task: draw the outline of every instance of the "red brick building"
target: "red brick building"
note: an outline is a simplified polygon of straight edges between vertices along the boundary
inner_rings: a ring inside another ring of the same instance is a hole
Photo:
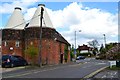
[[[64,55],[67,54],[67,60],[69,63],[70,59],[70,45],[60,33],[56,31],[56,30],[53,26],[48,15],[44,5],[43,4],[39,4],[37,9],[33,17],[30,22],[26,25],[24,19],[20,17],[21,15],[21,8],[15,8],[15,10],[9,20],[7,25],[2,31],[2,54],[7,54],[18,55],[22,56],[29,62],[31,61],[29,55],[25,54],[25,49],[30,45],[34,45],[34,47],[39,48],[40,36],[40,28],[39,13],[42,7],[44,8],[44,12],[43,17],[45,22],[44,23],[42,27],[42,41],[41,56],[42,64],[56,64],[63,63],[65,59]],[[39,55],[38,54],[34,59],[37,64],[38,62]],[[65,49],[69,50],[67,51],[69,52],[65,53]],[[20,16],[17,18],[16,20],[16,16]],[[18,20],[21,19],[23,20]],[[22,23],[21,25],[19,24]],[[36,17],[37,16],[39,17]]]

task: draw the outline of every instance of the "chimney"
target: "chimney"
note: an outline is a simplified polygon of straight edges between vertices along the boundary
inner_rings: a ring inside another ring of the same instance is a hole
[[[26,24],[22,13],[22,9],[18,7],[16,7],[15,6],[14,11],[10,17],[6,26],[5,25],[5,29],[24,29],[25,25]]]
[[[38,4],[38,7],[33,16],[28,26],[29,27],[40,27],[40,19],[41,7],[44,9],[43,14],[43,18],[42,27],[46,27],[53,28],[53,26],[49,16],[46,9],[44,4]]]

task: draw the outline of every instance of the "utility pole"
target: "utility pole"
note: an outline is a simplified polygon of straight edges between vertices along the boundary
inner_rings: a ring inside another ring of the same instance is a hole
[[[43,13],[44,10],[42,6],[41,8],[41,12],[40,21],[40,34],[39,47],[39,67],[43,66],[42,65],[42,52],[41,54],[42,50],[41,52],[42,48],[42,25]]]

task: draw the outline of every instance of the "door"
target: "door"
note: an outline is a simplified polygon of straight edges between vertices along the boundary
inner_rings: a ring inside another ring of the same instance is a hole
[[[60,62],[63,63],[63,54],[61,54],[60,58]]]

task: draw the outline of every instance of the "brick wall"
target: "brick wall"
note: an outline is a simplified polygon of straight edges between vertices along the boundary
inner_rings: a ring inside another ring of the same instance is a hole
[[[14,54],[22,56],[29,62],[31,62],[31,59],[29,55],[24,52],[24,51],[29,45],[33,45],[37,48],[39,48],[39,28],[28,28],[27,30],[26,28],[25,35],[23,35],[24,33],[24,31],[16,30],[18,31],[12,30],[6,30],[2,31],[4,32],[2,36],[3,37],[2,44],[2,54]],[[53,37],[53,33],[58,35],[59,34],[54,32],[56,31],[53,29],[46,28],[46,30],[44,27],[43,31],[44,32],[48,31],[47,32],[45,35],[43,32],[42,38],[42,47],[41,56],[42,64],[46,65],[47,64],[57,64],[61,63],[61,54],[63,54],[63,59],[62,57],[63,62],[62,63],[64,62],[64,53],[65,43],[61,42],[60,42],[55,39],[56,38],[55,34]],[[34,59],[34,62],[37,64],[39,60],[38,61],[39,55],[38,53]],[[18,41],[20,42],[20,46],[18,47],[15,46],[15,42]],[[7,41],[7,46],[3,45],[6,44],[3,42]],[[12,49],[14,50],[10,50],[10,47],[14,48]],[[48,36],[49,35],[51,36]],[[69,58],[69,55],[68,56]]]
[[[2,54],[13,54],[23,56],[23,45],[22,41],[18,41],[20,42],[19,47],[16,47],[15,44],[16,40],[8,40],[10,41],[6,40],[5,39],[5,41],[3,41],[2,42]],[[7,43],[6,47],[5,45],[5,42],[6,41]],[[11,48],[11,49],[10,50],[10,48]]]
[[[41,53],[42,59],[41,57],[42,61],[42,64],[59,64],[60,60],[60,53],[59,42],[58,42],[54,40],[47,39],[43,39],[42,42],[42,53],[41,51],[42,55]],[[37,39],[32,39],[30,40],[29,38],[28,42],[26,39],[27,46],[26,44],[26,48],[28,45],[31,45],[31,42],[37,49],[39,46],[39,40]],[[38,54],[36,58],[35,57],[35,62],[38,63]],[[26,55],[26,59],[30,62],[30,57],[29,59],[28,55]]]
[[[42,39],[42,53],[41,51],[42,55],[41,53],[42,59],[41,57],[42,61],[42,64],[45,64],[43,65],[48,64],[59,64],[60,62],[60,58],[61,60],[60,55],[63,54],[63,63],[64,61],[64,52],[65,44],[63,43],[58,42],[58,41],[47,39]],[[27,46],[32,44],[31,43],[36,47],[38,48],[39,46],[39,40],[37,39],[32,39],[30,40],[29,38],[28,42],[26,39],[27,44]],[[38,63],[38,54],[37,57],[35,59],[35,63]],[[30,57],[29,59],[28,55],[26,55],[26,59],[30,62]],[[69,56],[70,52],[69,51],[68,56],[68,62],[70,59],[70,54]]]

